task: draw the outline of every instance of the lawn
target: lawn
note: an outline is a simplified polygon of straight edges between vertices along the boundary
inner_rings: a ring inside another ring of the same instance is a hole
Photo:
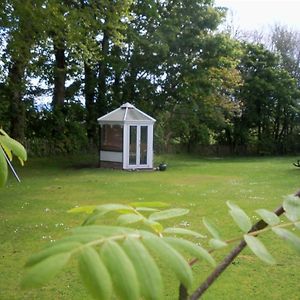
[[[21,290],[19,286],[26,260],[31,254],[41,249],[44,245],[65,235],[69,228],[80,225],[85,216],[65,213],[69,209],[80,205],[114,203],[127,203],[131,201],[162,201],[170,203],[172,207],[190,208],[190,215],[168,221],[168,225],[186,226],[191,229],[206,233],[201,221],[205,215],[218,226],[224,239],[235,237],[240,234],[227,211],[226,201],[230,200],[242,207],[251,217],[254,223],[258,219],[253,210],[260,208],[274,209],[280,205],[284,196],[295,192],[300,188],[299,181],[300,169],[291,166],[297,157],[221,158],[202,158],[176,155],[157,158],[157,162],[164,160],[169,164],[166,172],[130,172],[115,170],[100,169],[92,166],[97,159],[93,157],[79,157],[47,159],[43,158],[30,159],[23,168],[17,168],[22,181],[19,185],[11,175],[6,187],[0,191],[0,247],[1,251],[0,262],[0,300],[25,299],[90,299],[81,285],[74,261],[51,282],[43,288],[34,290]],[[202,299],[299,299],[300,257],[291,249],[269,232],[262,239],[277,261],[277,266],[270,266],[259,261],[247,248],[210,289]],[[165,267],[163,271],[165,275],[166,299],[177,299],[178,283]],[[204,263],[195,266],[195,286],[211,271],[211,267]],[[216,252],[215,256],[219,262],[229,249]]]

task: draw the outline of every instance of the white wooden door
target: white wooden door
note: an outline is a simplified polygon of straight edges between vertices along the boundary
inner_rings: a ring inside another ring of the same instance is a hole
[[[126,136],[127,136],[125,143],[127,147],[125,162],[125,168],[133,169],[138,168],[152,168],[152,161],[153,153],[152,155],[153,140],[152,136],[153,132],[152,126],[146,125],[128,125],[127,132]]]

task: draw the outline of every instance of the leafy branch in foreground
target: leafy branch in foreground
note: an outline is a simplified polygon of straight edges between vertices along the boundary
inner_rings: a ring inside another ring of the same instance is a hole
[[[2,129],[0,127],[0,188],[2,185],[3,187],[7,180],[8,171],[6,158],[7,159],[11,162],[13,158],[13,154],[18,157],[19,161],[20,161],[21,165],[24,165],[24,161],[28,160],[27,159],[27,154],[25,148],[17,141],[9,137],[7,133]]]
[[[223,240],[217,228],[207,219],[202,220],[204,225],[212,237],[209,241],[211,249],[207,250],[199,245],[199,238],[205,238],[203,234],[184,228],[164,227],[161,221],[186,215],[189,211],[181,208],[166,208],[166,204],[159,202],[120,204],[108,204],[96,206],[77,207],[70,210],[71,213],[86,212],[88,216],[82,226],[72,229],[70,235],[50,245],[40,252],[32,256],[26,263],[27,272],[22,281],[23,288],[39,287],[43,285],[61,271],[71,258],[77,259],[79,272],[85,287],[95,299],[110,299],[114,297],[122,299],[162,299],[164,294],[163,289],[163,279],[156,260],[162,260],[169,270],[174,273],[181,284],[180,299],[188,299],[188,293],[191,289],[193,280],[192,265],[198,261],[206,261],[215,267],[215,259],[210,255],[213,251],[240,240],[251,249],[256,256],[267,263],[275,264],[275,260],[257,237],[258,234],[268,231],[272,231],[281,238],[286,239],[300,253],[300,238],[286,228],[291,227],[300,228],[300,199],[295,196],[290,196],[284,199],[283,205],[287,221],[282,221],[276,213],[263,209],[257,210],[256,213],[262,218],[266,228],[253,226],[248,215],[239,207],[231,202],[227,203],[231,216],[242,232],[241,236],[226,240]],[[99,225],[95,224],[106,216],[117,214],[118,226]],[[189,299],[198,299],[202,294],[202,285],[207,283],[206,281],[195,291],[191,295]],[[195,258],[189,264],[185,256],[187,254]],[[197,239],[193,243],[190,239]],[[219,266],[214,271],[218,270]]]

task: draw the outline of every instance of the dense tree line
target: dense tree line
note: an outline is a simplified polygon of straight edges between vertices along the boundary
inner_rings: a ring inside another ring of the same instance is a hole
[[[0,71],[0,124],[15,138],[24,142],[25,136],[34,152],[41,151],[41,141],[54,152],[69,152],[98,144],[97,118],[125,102],[130,102],[157,118],[156,143],[165,147],[173,143],[184,145],[187,150],[193,150],[197,144],[227,144],[236,152],[239,146],[251,146],[255,151],[273,153],[285,153],[299,150],[299,89],[300,79],[298,35],[278,25],[273,31],[271,47],[241,41],[218,29],[219,25],[226,19],[226,9],[215,7],[212,0],[125,0],[119,1],[99,0],[3,0],[0,5],[1,58]],[[46,97],[51,100],[51,105],[41,107],[40,100]]]

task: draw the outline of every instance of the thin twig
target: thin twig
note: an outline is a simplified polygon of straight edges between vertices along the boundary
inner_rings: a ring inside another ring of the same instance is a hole
[[[222,273],[233,261],[247,245],[245,241],[241,240],[240,242],[228,255],[213,271],[207,278],[194,292],[190,297],[189,299],[191,300],[195,300],[200,298],[204,293],[214,282]],[[262,220],[260,220],[253,226],[249,232],[257,231],[262,229],[269,225]],[[274,213],[278,216],[279,216],[284,213],[284,209],[281,205]]]

